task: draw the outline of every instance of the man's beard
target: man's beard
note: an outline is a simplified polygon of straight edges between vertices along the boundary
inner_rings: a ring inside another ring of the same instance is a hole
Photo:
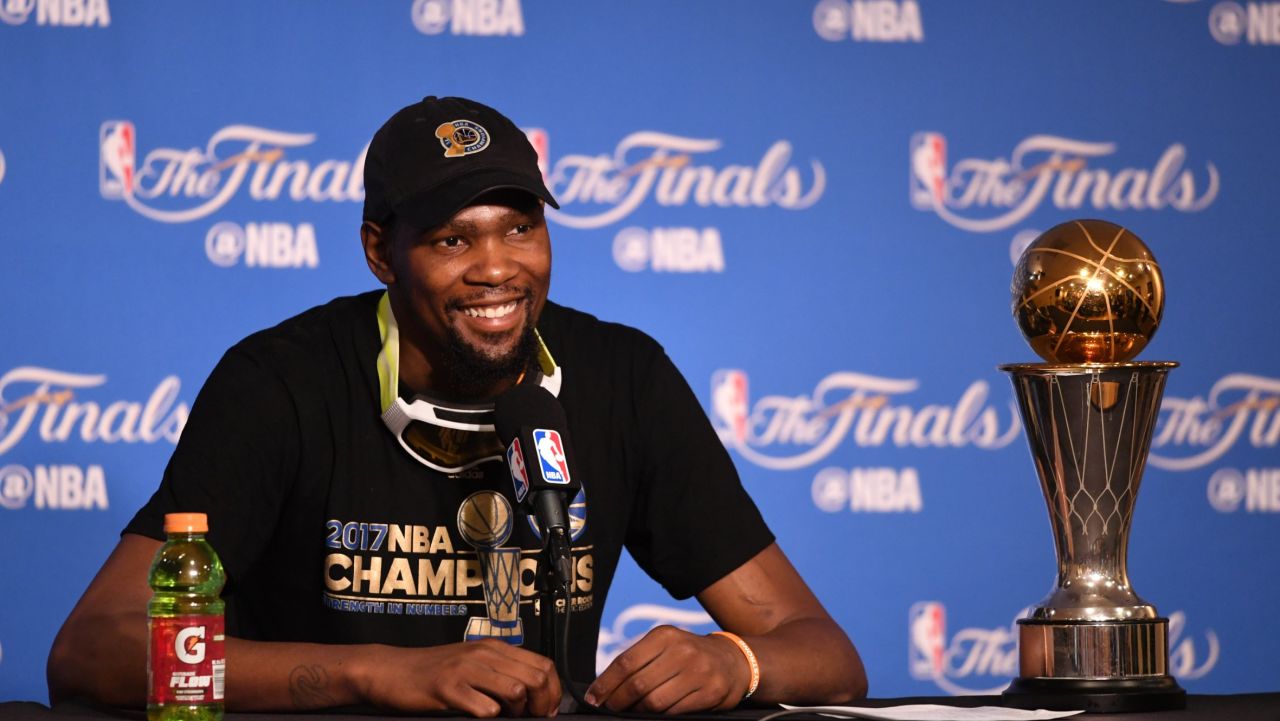
[[[467,395],[481,394],[505,381],[513,381],[532,366],[538,356],[538,344],[533,320],[529,319],[521,333],[518,343],[510,352],[497,357],[485,354],[478,348],[466,342],[459,331],[453,326],[447,326],[447,345],[441,359],[448,375],[458,390]]]

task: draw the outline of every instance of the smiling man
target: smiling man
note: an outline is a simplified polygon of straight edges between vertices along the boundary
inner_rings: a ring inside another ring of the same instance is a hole
[[[563,689],[543,649],[533,585],[542,530],[510,501],[512,482],[491,424],[492,398],[519,383],[540,385],[557,396],[566,413],[583,490],[571,505],[570,672],[590,701],[611,709],[670,713],[733,707],[747,697],[765,702],[839,703],[864,695],[867,682],[857,653],[778,548],[690,389],[656,341],[639,332],[548,301],[552,254],[543,204],[554,204],[525,135],[498,111],[466,99],[429,97],[396,113],[372,138],[365,169],[366,201],[360,235],[369,268],[386,289],[335,300],[244,339],[225,354],[202,389],[158,490],[134,519],[58,635],[49,659],[50,698],[141,707],[145,696],[147,573],[167,512],[203,511],[227,572],[227,706],[234,710],[308,709],[360,705],[407,712],[450,711],[480,716],[555,715]],[[695,596],[726,632],[703,636],[668,627],[655,628],[596,677],[593,659],[605,598],[623,548],[676,598]]]

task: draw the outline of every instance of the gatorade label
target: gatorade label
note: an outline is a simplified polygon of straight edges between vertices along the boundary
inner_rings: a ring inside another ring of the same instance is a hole
[[[185,616],[150,618],[151,640],[149,655],[150,664],[149,705],[174,704],[189,705],[222,702],[224,695],[225,654],[224,617],[217,615],[183,615]]]

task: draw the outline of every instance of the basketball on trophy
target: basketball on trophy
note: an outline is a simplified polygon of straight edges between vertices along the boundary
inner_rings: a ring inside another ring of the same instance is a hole
[[[1157,329],[1163,313],[1164,285],[1159,265],[1145,244],[1129,230],[1106,221],[1083,219],[1064,222],[1041,234],[1021,255],[1012,282],[1012,310],[1019,327],[1034,351],[1048,363],[1074,364],[1121,363],[1133,359],[1147,345]]]
[[[513,524],[512,510],[509,502],[501,494],[490,491],[479,491],[467,497],[459,508],[457,522],[459,531],[466,541],[475,548],[485,550],[496,548],[506,541],[511,535]]]

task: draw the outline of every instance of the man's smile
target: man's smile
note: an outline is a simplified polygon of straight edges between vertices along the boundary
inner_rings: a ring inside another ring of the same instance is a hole
[[[453,311],[461,316],[459,320],[460,329],[469,328],[470,332],[462,331],[468,335],[478,333],[483,335],[477,337],[473,336],[473,342],[480,342],[486,345],[497,340],[496,334],[505,335],[512,331],[518,331],[526,325],[529,296],[527,292],[518,294],[509,291],[493,294],[494,297],[479,297],[454,304]]]
[[[496,319],[504,317],[511,314],[518,308],[518,301],[513,301],[508,303],[500,305],[476,306],[462,308],[462,312],[467,315],[476,318]]]

